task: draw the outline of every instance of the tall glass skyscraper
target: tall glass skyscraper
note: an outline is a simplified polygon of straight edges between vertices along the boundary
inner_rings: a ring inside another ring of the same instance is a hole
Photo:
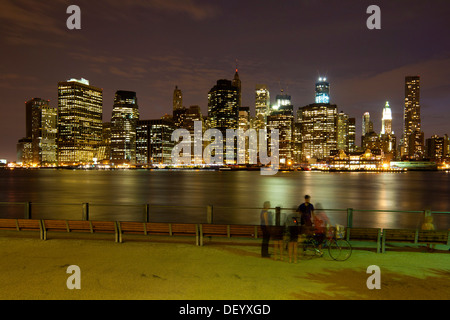
[[[102,140],[102,129],[103,89],[91,86],[88,80],[83,79],[79,80],[75,79],[70,80],[58,83],[58,160],[60,164],[71,164],[92,163],[98,152],[98,145]]]
[[[315,103],[321,103],[325,104],[330,103],[330,85],[326,78],[325,78],[320,77],[316,83],[315,94]]]
[[[267,123],[267,117],[270,111],[270,93],[266,85],[260,84],[256,85],[255,92],[255,129],[264,129]]]
[[[424,155],[424,135],[421,129],[420,102],[420,76],[407,76],[405,79],[405,104],[404,115],[403,146],[401,151],[402,158],[420,160]]]
[[[136,128],[139,115],[136,93],[129,91],[117,91],[115,95],[114,106],[111,121],[111,161],[116,165],[125,163],[130,164],[134,164],[136,161]]]

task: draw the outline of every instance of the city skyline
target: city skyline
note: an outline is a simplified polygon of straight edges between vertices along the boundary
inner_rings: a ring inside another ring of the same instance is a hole
[[[295,110],[314,102],[314,83],[319,76],[327,77],[330,82],[331,102],[351,117],[356,117],[357,132],[361,132],[361,119],[364,112],[370,112],[375,132],[380,132],[383,107],[388,100],[392,110],[394,132],[399,137],[403,130],[404,76],[421,75],[421,91],[422,127],[426,139],[436,134],[441,136],[448,133],[450,82],[445,72],[450,64],[450,45],[439,39],[449,27],[442,14],[450,5],[443,1],[434,1],[435,5],[431,6],[415,1],[399,1],[394,4],[378,0],[382,15],[382,30],[369,31],[364,24],[367,18],[365,10],[370,3],[365,1],[343,5],[309,1],[284,3],[268,2],[263,6],[257,6],[255,1],[233,2],[221,5],[203,1],[178,2],[174,1],[123,4],[128,14],[117,13],[118,1],[100,1],[95,4],[79,1],[82,12],[82,30],[70,31],[65,28],[67,4],[63,1],[56,1],[54,6],[33,2],[34,13],[24,9],[31,1],[22,0],[18,3],[2,2],[0,42],[3,49],[1,55],[3,61],[0,91],[3,95],[0,156],[14,162],[17,140],[25,135],[25,113],[24,102],[36,97],[49,100],[51,107],[57,107],[57,82],[72,78],[88,78],[93,85],[103,87],[103,121],[110,121],[115,91],[128,90],[136,92],[139,97],[139,110],[142,119],[157,119],[172,111],[173,89],[176,85],[183,91],[184,106],[199,105],[203,114],[207,113],[207,93],[219,78],[232,80],[237,61],[242,88],[242,106],[249,106],[254,116],[254,92],[257,84],[265,84],[270,92],[272,104],[282,89],[291,96]],[[115,27],[113,23],[119,18],[128,23],[135,13],[135,21],[122,28]],[[117,49],[114,37],[123,42]],[[323,42],[327,43],[327,50],[322,50]],[[132,31],[136,36],[126,38]]]

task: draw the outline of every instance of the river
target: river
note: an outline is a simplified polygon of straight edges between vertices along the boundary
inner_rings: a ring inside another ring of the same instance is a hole
[[[217,171],[125,170],[110,171],[49,169],[31,170],[0,170],[0,202],[32,202],[32,218],[67,219],[82,219],[82,203],[89,203],[89,215],[91,220],[106,220],[139,221],[144,217],[144,204],[150,204],[150,221],[206,223],[206,206],[213,206],[213,223],[259,224],[259,210],[265,201],[270,201],[272,207],[278,206],[289,209],[281,212],[287,213],[301,203],[305,194],[309,194],[316,208],[323,208],[333,223],[346,224],[346,208],[354,208],[353,227],[410,228],[419,228],[423,218],[423,213],[372,212],[359,210],[416,211],[430,210],[438,212],[450,212],[450,174],[443,172],[370,173],[366,172],[280,172],[272,176],[262,176],[259,171],[244,171],[222,172]],[[11,205],[1,204],[0,217],[19,218],[24,217],[24,205]],[[437,229],[450,229],[450,214],[437,213],[434,221]],[[338,211],[329,209],[343,209]]]

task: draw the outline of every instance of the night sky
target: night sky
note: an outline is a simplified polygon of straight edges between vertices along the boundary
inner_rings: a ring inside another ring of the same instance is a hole
[[[362,114],[367,111],[371,113],[375,131],[380,133],[382,109],[388,99],[393,110],[394,130],[399,141],[401,136],[404,101],[404,78],[408,75],[421,75],[422,127],[427,138],[434,134],[449,134],[450,106],[450,0],[370,0],[226,0],[128,0],[62,1],[0,0],[0,113],[0,158],[16,161],[16,142],[25,135],[25,101],[35,97],[51,100],[51,105],[57,107],[57,83],[71,78],[87,78],[93,85],[104,89],[103,121],[110,121],[114,95],[117,90],[137,91],[141,119],[155,119],[172,112],[172,96],[175,85],[183,90],[184,106],[199,105],[207,115],[207,93],[218,79],[233,79],[237,59],[243,92],[243,105],[254,111],[254,90],[256,84],[267,84],[273,101],[282,88],[291,95],[295,109],[314,102],[314,86],[318,76],[327,76],[331,86],[331,100],[338,108],[357,120],[357,145],[360,141]],[[366,28],[367,7],[373,4],[380,6],[382,30],[370,30]],[[81,8],[81,30],[68,30],[66,8],[74,3]]]

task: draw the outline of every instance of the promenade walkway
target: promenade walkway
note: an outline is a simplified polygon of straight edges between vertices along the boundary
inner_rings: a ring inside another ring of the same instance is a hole
[[[223,239],[206,242],[204,247],[194,246],[191,240],[155,238],[151,242],[141,238],[131,239],[119,245],[109,238],[97,235],[93,238],[81,235],[75,239],[65,239],[63,235],[44,241],[31,237],[8,235],[0,235],[0,299],[38,299],[53,300],[106,299],[195,300],[199,299],[232,300],[240,299],[275,300],[312,299],[450,299],[450,253],[445,245],[432,254],[420,249],[403,248],[379,254],[367,249],[370,244],[359,243],[348,261],[340,262],[319,258],[293,264],[260,257],[260,240],[235,240]],[[365,284],[369,275],[366,271],[369,265],[378,265],[381,270],[381,290],[369,290]],[[69,276],[66,272],[69,265],[78,265],[81,270],[81,290],[69,290],[65,284]]]

